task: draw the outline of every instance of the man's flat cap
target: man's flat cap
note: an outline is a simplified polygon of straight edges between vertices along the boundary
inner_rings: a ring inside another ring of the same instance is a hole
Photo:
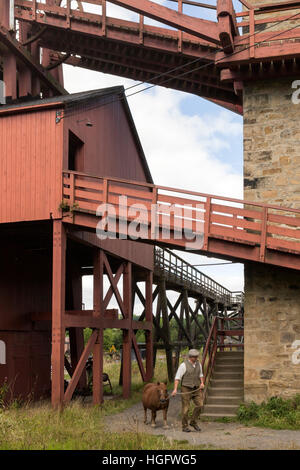
[[[199,356],[199,351],[195,349],[190,349],[188,355],[191,356]]]

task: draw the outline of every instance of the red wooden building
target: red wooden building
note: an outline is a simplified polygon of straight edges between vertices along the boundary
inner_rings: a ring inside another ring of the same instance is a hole
[[[63,200],[63,172],[79,172],[87,175],[116,177],[150,183],[152,179],[122,87],[106,89],[0,106],[0,224],[1,252],[0,277],[0,334],[2,363],[0,367],[0,386],[6,380],[10,387],[12,395],[25,397],[32,392],[37,397],[49,394],[52,385],[52,401],[54,405],[69,401],[76,387],[85,387],[84,367],[88,356],[93,352],[94,364],[94,403],[102,401],[103,328],[121,328],[123,332],[123,362],[122,375],[124,396],[129,396],[131,375],[131,348],[135,349],[143,380],[150,379],[152,375],[152,345],[151,341],[153,248],[148,245],[125,240],[100,241],[94,233],[64,223]],[[145,311],[141,321],[133,321],[133,283],[145,281]],[[82,310],[82,273],[94,273],[94,307],[92,311]],[[146,371],[140,357],[134,332],[145,329],[147,346]],[[64,355],[65,330],[69,330],[71,347],[71,362],[67,361]],[[83,330],[86,326],[94,329],[86,348],[83,341]],[[106,309],[113,294],[118,302],[119,313]],[[73,377],[64,393],[64,366]],[[111,284],[108,292],[104,294],[103,281],[105,274]],[[92,181],[85,177],[85,184],[92,188]],[[123,289],[119,289],[118,281],[123,281]]]

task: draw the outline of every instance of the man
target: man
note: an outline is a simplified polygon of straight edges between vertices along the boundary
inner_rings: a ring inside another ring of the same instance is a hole
[[[183,362],[179,367],[175,376],[174,389],[171,395],[174,396],[177,394],[177,389],[180,382],[181,382],[182,405],[182,430],[185,432],[191,432],[191,430],[188,426],[188,417],[190,402],[191,398],[193,401],[195,406],[190,424],[196,431],[202,431],[197,424],[197,420],[200,414],[203,400],[202,397],[204,386],[204,380],[201,363],[198,360],[199,352],[195,349],[191,349],[188,355],[188,359]]]

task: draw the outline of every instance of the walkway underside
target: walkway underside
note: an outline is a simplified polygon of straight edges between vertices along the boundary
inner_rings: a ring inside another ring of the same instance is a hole
[[[300,270],[300,210],[271,205],[261,204],[154,185],[112,178],[98,178],[74,172],[64,172],[63,180],[64,222],[95,231],[103,237],[115,236],[123,238],[134,237],[140,241],[181,250],[186,250],[209,256],[245,261],[259,262]]]
[[[149,0],[90,0],[74,2],[55,0],[47,0],[43,3],[33,0],[16,0],[10,14],[20,23],[19,48],[12,41],[15,35],[7,21],[2,24],[0,30],[0,40],[10,52],[18,55],[17,69],[21,70],[26,65],[41,80],[45,94],[47,87],[59,95],[59,85],[50,83],[47,74],[42,76],[35,63],[38,57],[37,47],[44,47],[43,66],[57,79],[62,62],[85,68],[164,86],[201,96],[242,115],[242,97],[243,81],[285,76],[298,76],[300,71],[300,18],[298,2],[285,2],[254,6],[243,0],[243,11],[235,13],[231,0],[218,0],[216,6],[185,0],[169,0],[166,7]],[[108,17],[107,10],[110,3],[123,7],[123,18]],[[195,18],[184,13],[185,4],[193,4],[200,13]],[[201,18],[204,7],[214,11],[209,21]],[[11,64],[4,64],[4,75],[9,76]],[[129,21],[125,18],[134,11],[137,21]],[[155,26],[146,24],[149,19],[158,21]],[[7,51],[0,48],[0,55],[7,56]],[[94,13],[86,11],[92,4]],[[170,8],[178,3],[178,11]],[[35,60],[27,60],[31,52]]]

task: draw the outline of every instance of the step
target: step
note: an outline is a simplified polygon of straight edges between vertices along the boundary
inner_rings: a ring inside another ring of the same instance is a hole
[[[218,361],[220,362],[215,362],[215,366],[213,367],[239,367],[240,369],[244,368],[244,364],[243,362],[239,362],[235,361],[236,362],[228,361]]]
[[[244,362],[239,360],[224,359],[220,359],[215,362],[215,367],[222,366],[233,366],[244,367]]]
[[[225,387],[234,388],[239,388],[243,387],[244,383],[243,379],[230,379],[226,380],[226,379],[217,380],[213,378],[210,381],[210,386],[213,388],[227,388]]]
[[[244,370],[244,365],[238,364],[220,364],[216,363],[214,367],[214,371],[225,371],[236,372],[234,371],[241,372],[239,371],[243,372]]]
[[[211,397],[216,396],[220,397],[225,396],[233,397],[240,396],[243,400],[244,394],[244,389],[243,387],[237,388],[227,387],[223,387],[215,388],[209,387],[207,392],[207,396]]]
[[[228,357],[239,358],[243,358],[244,356],[244,352],[241,352],[229,351],[227,352],[217,352],[216,356],[217,358],[222,357]]]
[[[222,405],[224,404],[218,405],[214,405],[206,404],[203,409],[203,413],[215,414],[223,416],[225,416],[229,414],[236,414],[239,407],[238,405]]]
[[[242,396],[240,395],[233,395],[231,396],[208,396],[205,404],[214,405],[223,405],[221,404],[228,405],[238,405],[243,402]]]
[[[236,379],[243,380],[244,375],[243,371],[219,371],[214,370],[212,377],[212,379],[222,380],[223,379],[227,380],[232,379]]]

